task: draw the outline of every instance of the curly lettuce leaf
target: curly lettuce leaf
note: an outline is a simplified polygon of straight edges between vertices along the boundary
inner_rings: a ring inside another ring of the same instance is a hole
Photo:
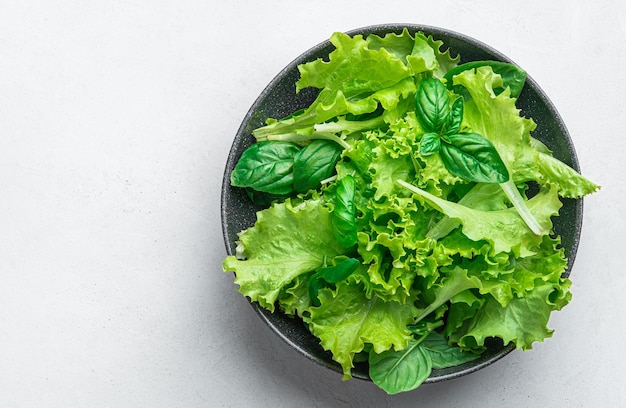
[[[415,307],[410,303],[403,304],[393,301],[387,302],[377,297],[367,298],[363,286],[353,280],[337,283],[336,289],[324,289],[319,291],[320,306],[310,308],[310,316],[305,318],[312,333],[320,339],[322,347],[333,354],[333,359],[342,366],[344,379],[350,379],[354,355],[364,350],[365,343],[371,344],[374,351],[379,353],[392,348],[396,350],[404,349],[412,338],[411,333],[406,326],[411,323],[416,311]]]
[[[255,225],[239,234],[238,251],[239,256],[228,256],[223,263],[223,270],[235,272],[235,284],[239,285],[239,292],[271,311],[282,289],[299,275],[316,269],[323,265],[325,258],[331,259],[344,253],[345,249],[334,237],[329,211],[322,199],[317,198],[304,201],[295,207],[290,200],[276,204],[268,209],[258,212]]]
[[[252,134],[258,141],[271,140],[281,140],[297,142],[303,142],[313,138],[324,138],[328,134],[338,134],[342,135],[352,133],[357,129],[363,131],[379,127],[380,123],[376,121],[358,121],[328,122],[334,119],[350,114],[355,115],[362,115],[374,112],[381,106],[385,109],[382,119],[399,117],[407,108],[406,104],[400,103],[415,92],[415,84],[411,77],[402,80],[388,87],[375,89],[360,95],[351,96],[342,90],[326,88],[322,89],[312,104],[302,112],[281,120],[271,119],[267,121],[267,125],[253,130]],[[330,124],[331,131],[327,130]]]
[[[517,173],[527,173],[527,167],[534,168],[534,150],[531,145],[530,132],[536,128],[536,124],[530,119],[520,116],[520,111],[515,105],[516,99],[511,97],[509,88],[496,96],[494,89],[501,87],[503,82],[501,76],[493,72],[491,67],[486,66],[471,70],[467,70],[453,77],[453,85],[463,85],[471,96],[471,100],[465,101],[464,122],[474,131],[489,139],[494,145],[511,173],[514,180],[518,178]]]
[[[481,280],[474,276],[469,276],[467,271],[457,266],[452,269],[446,276],[444,276],[440,283],[433,287],[434,295],[434,299],[426,306],[422,309],[415,319],[415,323],[420,321],[453,298],[470,289],[477,289],[482,287]]]
[[[404,238],[386,233],[379,234],[374,240],[367,234],[361,233],[359,242],[358,251],[367,267],[366,271],[365,290],[368,297],[376,296],[387,301],[395,301],[401,303],[411,302],[411,289],[416,273],[412,260],[412,252],[403,246]]]
[[[399,188],[395,182],[398,179],[412,179],[415,172],[413,163],[410,154],[399,154],[388,148],[385,140],[380,140],[378,146],[373,149],[373,156],[369,168],[372,179],[372,186],[375,190],[374,196],[374,200],[380,200],[384,196],[388,198],[396,194]]]
[[[331,35],[330,41],[336,48],[328,55],[328,61],[319,59],[299,66],[300,78],[296,84],[296,93],[307,87],[324,88],[342,91],[346,96],[351,97],[362,93],[389,87],[403,79],[412,76],[411,70],[395,55],[384,48],[370,49],[367,42],[361,34],[351,37],[343,33],[336,32]]]
[[[551,155],[541,152],[536,152],[536,161],[539,173],[541,174],[540,182],[543,184],[550,182],[558,186],[560,196],[568,198],[579,198],[597,191],[601,188],[596,184],[589,180],[573,169]]]
[[[281,290],[277,299],[281,311],[287,315],[296,316],[304,316],[312,302],[309,295],[308,284],[309,280],[313,274],[313,272],[309,272],[298,276]]]
[[[426,41],[435,52],[435,56],[437,61],[437,68],[432,75],[438,78],[443,78],[446,73],[458,65],[460,61],[460,55],[452,56],[449,48],[445,48],[444,41],[435,39],[432,35],[425,36],[422,32],[415,35]]]
[[[410,68],[414,76],[421,73],[428,72],[435,72],[439,70],[442,65],[444,70],[451,66],[455,66],[459,59],[458,57],[452,58],[447,51],[441,51],[440,49],[443,43],[437,43],[430,37],[426,37],[420,33],[416,33],[413,37],[406,28],[399,34],[393,33],[389,33],[382,37],[371,35],[367,37],[368,47],[371,49],[379,49],[383,48],[392,53]]]
[[[460,222],[463,233],[469,238],[475,241],[485,240],[493,246],[494,253],[505,252],[512,252],[519,256],[527,256],[535,253],[535,248],[541,243],[542,237],[535,234],[530,230],[514,208],[494,211],[486,211],[474,209],[442,199],[403,181],[399,180],[398,182],[424,200],[434,208],[447,216]],[[551,216],[557,215],[562,205],[555,188],[545,188],[527,202],[530,211],[544,229],[549,232],[552,228]]]
[[[487,338],[495,337],[503,339],[504,345],[512,342],[518,349],[530,350],[534,342],[541,342],[552,336],[553,331],[547,327],[548,321],[551,313],[554,309],[550,299],[554,289],[553,284],[543,284],[536,287],[524,297],[512,299],[506,306],[502,306],[496,299],[490,296],[486,296],[485,304],[478,310],[473,318],[467,321],[463,328],[452,337],[458,337],[458,344],[464,349],[479,349],[483,347]]]
[[[536,254],[526,257],[498,257],[490,261],[482,254],[473,257],[468,253],[466,258],[460,262],[458,267],[466,269],[468,275],[480,278],[481,285],[476,293],[481,295],[477,298],[469,291],[463,292],[460,296],[452,297],[444,332],[452,342],[459,342],[464,347],[478,350],[482,348],[487,337],[501,337],[505,343],[512,341],[520,348],[529,349],[534,341],[541,341],[552,332],[546,326],[548,317],[552,311],[561,309],[571,301],[570,280],[561,276],[568,265],[559,239],[544,236]],[[530,321],[518,320],[517,314],[527,314],[525,307],[537,309],[534,313],[527,316]],[[499,319],[508,320],[500,331],[494,331],[493,327],[502,325]],[[543,294],[537,298],[537,293]],[[450,241],[452,236],[445,240]]]
[[[388,34],[382,38],[372,34],[365,39],[359,35],[351,37],[343,33],[334,33],[329,40],[336,47],[329,55],[327,60],[319,59],[298,66],[300,77],[296,84],[296,92],[309,87],[320,89],[317,99],[302,112],[281,120],[268,120],[267,125],[253,131],[253,135],[259,140],[284,140],[303,142],[315,137],[327,137],[327,133],[344,136],[353,132],[379,128],[380,122],[343,120],[346,115],[363,115],[375,112],[379,106],[383,108],[381,119],[387,123],[393,123],[413,108],[411,95],[415,93],[415,78],[419,75],[444,71],[456,65],[459,57],[451,58],[448,50],[440,51],[443,43],[419,33],[413,36],[406,29],[400,34]]]

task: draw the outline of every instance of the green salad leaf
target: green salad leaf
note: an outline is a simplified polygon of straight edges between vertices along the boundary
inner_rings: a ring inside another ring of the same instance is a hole
[[[250,187],[257,191],[281,195],[288,194],[293,191],[293,173],[294,157],[300,150],[298,146],[292,143],[285,142],[277,143],[266,143],[254,143],[250,148],[246,149],[237,163],[231,175],[231,185],[239,187]]]
[[[449,201],[440,198],[409,184],[402,180],[398,180],[399,183],[424,200],[431,206],[451,218],[458,220],[462,225],[463,234],[475,241],[485,240],[491,243],[495,252],[512,252],[524,255],[533,253],[533,248],[541,242],[542,238],[530,231],[515,209],[511,208],[495,211],[486,211],[474,209]],[[543,229],[550,231],[552,227],[551,217],[557,214],[562,204],[556,193],[556,189],[545,189],[528,201],[529,209],[539,221]]]
[[[487,183],[503,183],[509,180],[509,174],[507,169],[494,146],[489,140],[476,133],[457,133],[447,137],[448,143],[441,144],[440,149],[442,160],[447,169],[454,175],[469,181]]]
[[[353,246],[357,243],[357,238],[356,207],[355,201],[356,197],[356,181],[352,176],[348,175],[338,180],[334,196],[330,199],[330,203],[332,203],[331,222],[336,239],[345,247],[349,248]]]
[[[355,362],[367,363],[372,382],[391,395],[420,387],[434,371],[470,363],[482,354],[493,338],[526,351],[554,334],[548,326],[550,314],[571,302],[570,280],[563,276],[568,264],[559,236],[554,234],[553,221],[562,207],[562,198],[577,199],[597,191],[600,187],[552,155],[548,148],[532,136],[537,124],[516,106],[527,76],[518,66],[497,61],[472,61],[459,65],[460,56],[452,56],[443,43],[427,35],[405,31],[383,35],[353,36],[335,32],[329,40],[335,48],[328,57],[301,64],[295,92],[311,87],[319,91],[311,105],[284,118],[268,118],[265,125],[251,131],[256,142],[244,152],[230,175],[232,187],[244,189],[254,202],[267,207],[257,213],[255,225],[239,233],[236,253],[225,258],[222,269],[233,272],[240,293],[268,310],[298,317],[340,366],[345,380],[350,379]]]
[[[428,78],[420,81],[416,94],[416,108],[417,116],[423,129],[427,132],[441,133],[444,129],[451,109],[450,104],[450,98],[447,90],[441,81],[434,78]]]
[[[321,182],[332,176],[335,171],[335,167],[340,157],[342,151],[341,147],[332,141],[324,140],[314,140],[299,151],[294,157],[293,169],[294,187],[295,191],[300,192],[304,192],[319,187]]]
[[[472,70],[482,67],[490,67],[494,73],[498,74],[502,79],[502,85],[498,86],[493,89],[495,94],[499,94],[508,88],[511,97],[517,98],[520,94],[526,81],[526,72],[520,68],[512,64],[498,61],[472,61],[458,66],[446,72],[444,76],[449,89],[454,90],[457,94],[470,97],[462,88],[462,85],[454,85],[453,77],[465,71]]]
[[[318,296],[319,290],[325,287],[330,287],[330,285],[338,283],[348,278],[360,265],[360,260],[353,258],[348,258],[340,261],[335,265],[318,268],[313,275],[309,278],[308,285],[308,290],[311,303],[314,306],[320,306],[320,302]]]
[[[330,212],[320,199],[311,199],[295,205],[291,200],[275,204],[271,207],[258,213],[255,226],[239,234],[239,256],[228,256],[223,263],[224,270],[234,271],[236,275],[235,283],[239,285],[240,292],[267,309],[272,310],[281,290],[298,276],[323,266],[325,259],[344,254],[346,249],[334,238]]]
[[[372,380],[389,394],[391,395],[412,390],[416,388],[420,385],[430,376],[432,369],[432,360],[429,355],[428,350],[417,340],[412,340],[407,347],[399,351],[386,351],[380,354],[374,353],[370,353],[369,363],[372,368],[371,373]]]
[[[472,361],[480,357],[480,354],[469,352],[464,352],[459,346],[450,346],[446,337],[439,332],[433,331],[423,340],[423,346],[430,356],[432,369],[442,369],[459,365]]]

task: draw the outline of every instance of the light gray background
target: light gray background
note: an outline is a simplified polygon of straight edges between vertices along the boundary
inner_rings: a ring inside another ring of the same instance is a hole
[[[625,400],[625,324],[624,217],[625,131],[626,3],[618,0],[505,2],[501,1],[227,1],[4,1],[0,1],[0,407],[538,407],[617,407]],[[419,23],[453,29],[490,44],[522,66],[541,85],[563,116],[577,149],[583,173],[604,187],[601,192],[586,199],[582,240],[573,273],[573,302],[550,319],[556,335],[528,352],[514,352],[495,365],[454,381],[423,386],[417,391],[391,397],[361,379],[342,383],[340,376],[300,356],[263,325],[245,299],[235,292],[232,275],[220,272],[225,250],[221,234],[219,190],[227,153],[238,126],[258,94],[280,69],[302,52],[337,32],[387,22]]]

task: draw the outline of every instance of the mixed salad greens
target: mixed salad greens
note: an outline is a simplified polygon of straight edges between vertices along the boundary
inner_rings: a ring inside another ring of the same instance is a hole
[[[239,233],[236,254],[226,258],[222,269],[234,272],[239,292],[266,309],[300,317],[343,370],[343,379],[350,379],[354,362],[367,360],[372,381],[390,394],[413,390],[429,377],[431,370],[458,365],[479,357],[490,337],[524,350],[552,335],[547,325],[551,312],[565,306],[571,299],[569,279],[562,276],[568,264],[559,237],[554,234],[551,217],[558,215],[562,197],[579,198],[600,188],[552,155],[549,149],[531,135],[537,124],[530,118],[522,117],[516,103],[527,76],[519,67],[504,62],[480,61],[463,64],[431,36],[405,30],[399,34],[352,36],[336,32],[330,39],[335,48],[326,60],[320,59],[300,65],[296,92],[311,86],[320,90],[312,105],[283,119],[268,118],[266,125],[253,131],[256,142],[243,153],[231,174],[231,185],[246,189],[251,200],[268,208],[258,211],[255,226]]]

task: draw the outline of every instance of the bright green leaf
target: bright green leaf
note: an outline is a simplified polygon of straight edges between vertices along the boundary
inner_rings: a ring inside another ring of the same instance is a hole
[[[345,249],[334,237],[330,214],[321,199],[307,201],[295,207],[288,200],[258,213],[255,225],[239,234],[239,251],[245,259],[239,259],[235,256],[228,256],[223,263],[223,270],[235,272],[235,284],[240,285],[239,292],[273,312],[275,302],[281,289],[299,275],[316,269],[322,266],[325,258],[331,258],[344,253]]]

